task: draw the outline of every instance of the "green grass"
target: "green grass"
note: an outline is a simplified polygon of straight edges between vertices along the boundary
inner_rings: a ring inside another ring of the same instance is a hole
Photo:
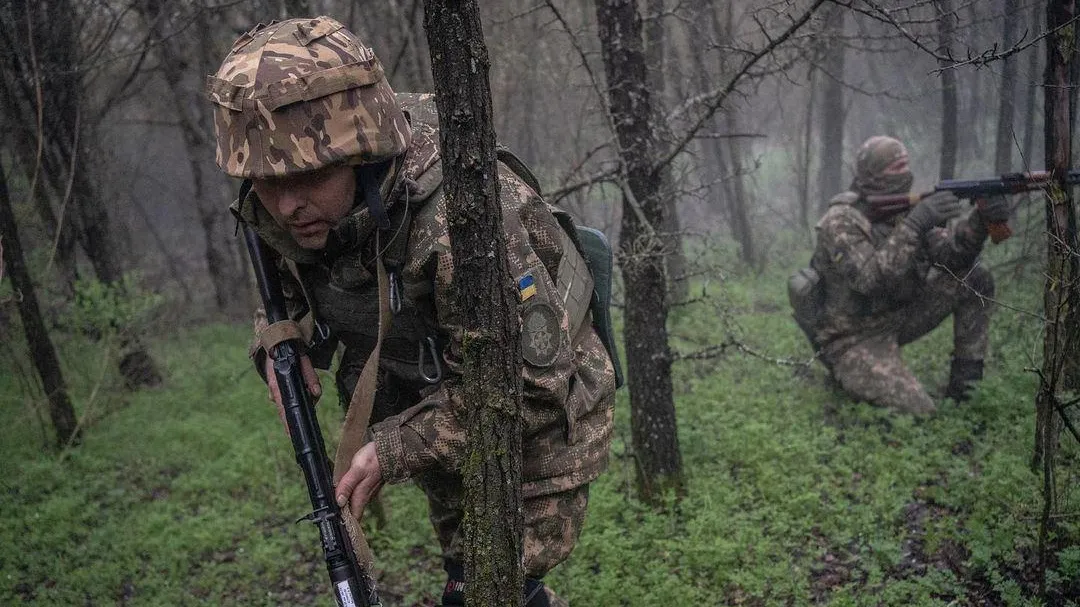
[[[626,392],[620,394],[611,467],[592,487],[589,517],[576,551],[547,581],[575,605],[1036,605],[1033,572],[1041,478],[1030,471],[1036,377],[1030,371],[1042,346],[1037,320],[1004,308],[995,318],[986,378],[969,404],[942,403],[936,417],[920,421],[852,402],[828,386],[822,369],[783,365],[733,351],[723,358],[676,364],[676,405],[689,495],[655,511],[634,500]],[[0,371],[0,604],[85,605],[305,604],[332,605],[313,527],[293,522],[307,511],[302,479],[264,389],[246,361],[247,328],[211,326],[178,331],[152,344],[168,372],[165,387],[124,396],[94,345],[72,339],[63,343],[64,361],[81,411],[103,376],[91,406],[94,416],[83,444],[60,455],[45,444],[35,405],[24,397],[25,361]],[[788,267],[763,276],[746,275],[709,287],[709,301],[677,309],[670,323],[676,349],[685,353],[733,335],[764,356],[804,361],[811,354],[787,313],[783,283]],[[434,604],[443,582],[437,545],[427,522],[424,497],[415,487],[405,485],[386,488],[387,523],[369,530],[386,605]],[[1074,516],[1059,520],[1050,587],[1060,602],[1080,588],[1080,518],[1076,518],[1077,448],[1066,435],[1059,472],[1061,510]],[[931,387],[946,380],[951,331],[948,323],[904,352],[914,371]],[[1036,278],[1014,279],[999,272],[999,294],[1013,306],[1037,311],[1041,296]],[[340,411],[322,405],[325,436],[334,443]]]

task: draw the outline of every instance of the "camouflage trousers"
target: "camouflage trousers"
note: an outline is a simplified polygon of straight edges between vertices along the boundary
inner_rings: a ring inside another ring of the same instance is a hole
[[[886,323],[890,330],[858,335],[842,341],[853,344],[837,352],[823,352],[823,359],[843,389],[855,398],[896,410],[918,414],[934,412],[935,405],[924,387],[903,362],[900,347],[930,332],[951,314],[954,318],[953,341],[953,357],[959,359],[984,360],[987,351],[989,322],[993,306],[988,299],[994,296],[994,283],[990,272],[981,266],[976,266],[964,276],[956,276],[936,268],[931,270],[924,288],[914,302],[890,313],[894,322]]]
[[[523,532],[524,576],[539,579],[568,557],[576,544],[585,519],[589,493],[588,484],[566,491],[523,499],[524,528]],[[460,562],[464,560],[464,539],[461,525],[463,492],[461,476],[441,470],[432,470],[420,476],[416,481],[428,498],[431,522],[438,537],[444,558]]]

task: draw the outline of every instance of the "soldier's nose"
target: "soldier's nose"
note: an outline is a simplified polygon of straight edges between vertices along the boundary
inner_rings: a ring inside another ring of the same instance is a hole
[[[278,211],[281,216],[287,219],[292,219],[298,211],[304,207],[305,203],[303,197],[297,195],[293,193],[286,192],[279,196],[277,203]]]

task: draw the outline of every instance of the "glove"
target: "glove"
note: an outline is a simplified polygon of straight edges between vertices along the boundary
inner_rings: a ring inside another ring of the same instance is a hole
[[[935,226],[942,225],[951,219],[960,215],[963,211],[963,206],[961,202],[955,195],[948,191],[941,191],[933,194],[919,202],[908,214],[903,221],[921,235]]]
[[[1010,207],[1005,196],[1001,195],[995,195],[978,201],[977,207],[977,211],[983,221],[986,225],[1001,223],[1008,221],[1010,214]]]

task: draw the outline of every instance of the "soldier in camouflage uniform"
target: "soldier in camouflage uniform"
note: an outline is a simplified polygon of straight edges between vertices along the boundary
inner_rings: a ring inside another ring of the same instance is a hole
[[[449,579],[443,604],[462,604],[461,466],[467,437],[463,426],[467,405],[461,399],[461,313],[454,300],[454,267],[448,233],[435,108],[431,95],[394,95],[373,52],[335,20],[320,16],[260,26],[237,41],[216,74],[208,78],[208,95],[215,105],[218,165],[228,174],[248,180],[232,210],[277,252],[291,317],[315,317],[315,327],[329,328],[329,337],[311,347],[302,362],[306,381],[314,396],[322,392],[312,366],[327,369],[333,354],[342,346],[336,380],[346,408],[362,368],[378,337],[379,295],[375,277],[377,235],[382,235],[380,253],[390,274],[393,319],[380,351],[378,383],[368,440],[338,485],[338,503],[351,502],[357,514],[382,485],[413,478],[427,494],[432,521],[442,546]],[[605,468],[612,434],[614,369],[579,295],[565,296],[591,281],[562,218],[510,167],[500,162],[498,171],[508,264],[519,285],[522,303],[524,380],[523,434],[524,564],[530,605],[547,605],[557,599],[539,580],[571,553],[585,518],[589,484]],[[257,370],[270,380],[271,398],[281,405],[265,349],[252,347]],[[380,199],[392,228],[380,228],[368,199]],[[257,312],[256,331],[265,326],[265,317]]]
[[[831,199],[829,209],[816,226],[817,243],[811,266],[820,274],[824,287],[822,319],[811,333],[822,360],[842,387],[856,398],[903,412],[926,414],[935,411],[934,401],[901,359],[901,347],[932,330],[951,314],[955,322],[950,377],[944,396],[965,400],[972,383],[982,378],[995,283],[989,271],[977,263],[990,224],[1008,219],[1008,208],[1004,197],[990,200],[956,221],[945,223],[963,214],[964,206],[949,192],[937,193],[921,201],[909,211],[875,223],[868,218],[866,196],[907,193],[913,181],[904,144],[890,137],[876,136],[866,141],[858,150],[855,177],[850,189]]]

